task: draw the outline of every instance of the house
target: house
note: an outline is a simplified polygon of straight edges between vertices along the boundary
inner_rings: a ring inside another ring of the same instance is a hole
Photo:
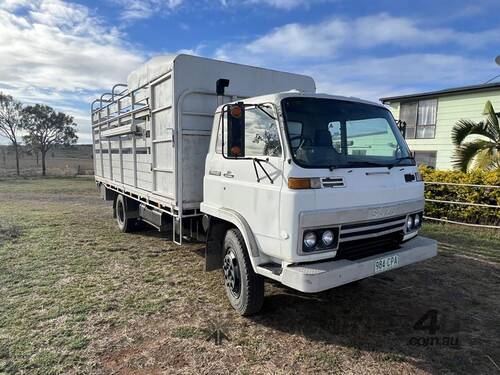
[[[396,120],[406,121],[406,128],[405,137],[410,148],[414,153],[418,164],[425,164],[440,170],[454,169],[452,161],[455,148],[451,139],[452,128],[459,119],[469,119],[475,121],[480,121],[484,119],[484,108],[486,101],[490,100],[496,110],[500,110],[500,83],[498,82],[421,93],[380,98],[380,101],[390,109]]]

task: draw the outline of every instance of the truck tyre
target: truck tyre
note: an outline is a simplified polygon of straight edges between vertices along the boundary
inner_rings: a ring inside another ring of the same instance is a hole
[[[127,210],[126,199],[123,195],[118,195],[116,199],[115,206],[115,210],[117,223],[120,230],[125,233],[131,232],[135,225],[135,219],[131,218]]]
[[[264,297],[264,278],[254,273],[248,254],[244,240],[239,230],[235,229],[230,229],[225,234],[223,251],[224,249],[223,269],[224,281],[226,293],[234,309],[241,315],[247,316],[259,312],[262,306]]]

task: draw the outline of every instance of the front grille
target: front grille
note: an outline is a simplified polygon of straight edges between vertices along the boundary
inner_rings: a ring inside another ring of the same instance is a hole
[[[341,259],[354,260],[360,259],[374,255],[383,253],[398,249],[403,236],[402,232],[395,232],[376,237],[365,239],[341,242],[339,246],[335,260]]]
[[[378,237],[390,233],[403,231],[404,229],[406,219],[406,215],[400,216],[366,222],[347,224],[341,226],[339,243],[344,242]]]
[[[406,215],[401,215],[395,217],[379,219],[365,222],[351,223],[341,225],[338,251],[335,259],[342,259],[355,260],[397,249],[403,238],[406,219]]]

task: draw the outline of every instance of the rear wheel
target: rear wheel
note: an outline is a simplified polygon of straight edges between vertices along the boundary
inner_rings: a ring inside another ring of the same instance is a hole
[[[262,276],[255,274],[252,267],[243,237],[238,229],[231,229],[226,232],[224,243],[224,249],[223,270],[225,287],[226,293],[234,309],[241,315],[251,315],[257,313],[262,307],[264,295],[264,281]]]
[[[122,195],[118,195],[116,199],[115,206],[115,210],[117,223],[119,228],[122,232],[131,232],[135,225],[136,219],[129,216],[131,216],[127,210],[126,198]]]

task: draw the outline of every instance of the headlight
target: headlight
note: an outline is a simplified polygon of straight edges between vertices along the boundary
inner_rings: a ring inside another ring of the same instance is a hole
[[[306,232],[304,235],[303,241],[306,248],[313,248],[316,244],[317,238],[315,233],[313,232]]]
[[[408,231],[412,230],[414,226],[414,220],[412,216],[411,215],[407,217],[407,219],[406,226]]]
[[[331,230],[327,230],[323,232],[322,236],[322,240],[323,244],[327,247],[331,246],[334,240],[334,235],[332,231]]]
[[[419,228],[421,224],[421,218],[419,214],[417,214],[416,216],[415,214],[414,224],[416,228]]]

